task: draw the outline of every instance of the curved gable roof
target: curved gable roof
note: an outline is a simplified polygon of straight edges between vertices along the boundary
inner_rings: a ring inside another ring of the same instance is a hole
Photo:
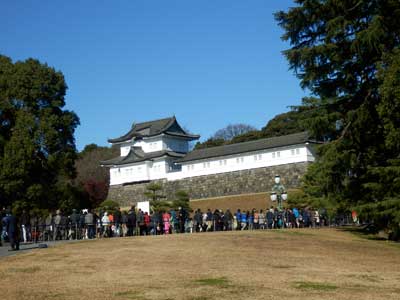
[[[182,158],[186,154],[177,152],[165,150],[147,153],[143,152],[142,147],[132,147],[130,151],[127,156],[121,157],[117,157],[106,161],[102,161],[101,164],[103,166],[117,166],[130,164],[153,160],[162,157],[166,156],[174,158]]]
[[[120,143],[131,140],[136,137],[147,137],[156,136],[160,134],[164,134],[178,136],[187,138],[192,139],[196,139],[200,137],[197,135],[193,135],[189,134],[184,130],[180,127],[174,115],[174,117],[167,118],[151,121],[133,124],[131,130],[123,136],[116,138],[112,139],[108,139],[108,143]]]

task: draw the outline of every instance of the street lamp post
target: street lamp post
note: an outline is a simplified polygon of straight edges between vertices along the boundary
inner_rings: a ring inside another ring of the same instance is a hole
[[[280,182],[280,176],[278,175],[276,175],[274,180],[275,182],[274,186],[272,187],[272,191],[270,196],[272,202],[278,201],[278,205],[277,207],[279,211],[282,211],[283,207],[283,201],[287,200],[287,191],[286,193],[285,188]]]

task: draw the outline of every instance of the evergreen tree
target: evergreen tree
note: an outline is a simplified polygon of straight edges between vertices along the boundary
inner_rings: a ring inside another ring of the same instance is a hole
[[[175,194],[175,197],[176,199],[172,201],[171,207],[177,210],[180,207],[186,210],[186,211],[191,212],[192,210],[190,207],[190,199],[189,195],[186,191],[182,190],[178,190]]]
[[[61,200],[65,185],[75,176],[74,160],[76,156],[74,136],[74,131],[80,120],[73,112],[63,109],[65,103],[64,98],[67,87],[62,73],[58,72],[34,59],[13,63],[9,58],[0,55],[0,200],[2,205],[16,205],[28,207],[56,208]]]
[[[400,239],[400,136],[400,49],[396,49],[391,55],[386,55],[379,71],[378,77],[381,81],[380,90],[381,100],[377,107],[378,113],[382,123],[385,149],[385,160],[378,164],[373,165],[368,168],[368,182],[363,185],[365,191],[370,197],[372,201],[366,203],[360,206],[361,211],[366,215],[373,217],[378,215],[379,224],[391,228],[391,239]]]
[[[388,146],[399,131],[398,123],[393,121],[395,113],[391,114],[387,109],[385,97],[391,99],[393,108],[397,108],[399,99],[388,95],[393,92],[394,84],[385,83],[388,73],[382,73],[382,78],[378,77],[378,67],[386,64],[387,72],[395,72],[389,67],[394,63],[384,57],[392,57],[398,50],[400,43],[400,2],[396,0],[372,0],[368,1],[350,0],[341,1],[327,0],[296,0],[297,6],[292,8],[287,12],[278,12],[275,16],[280,25],[285,31],[283,39],[289,41],[292,47],[284,53],[296,75],[301,81],[301,86],[310,90],[317,97],[303,100],[303,109],[307,110],[306,126],[317,136],[329,142],[318,150],[319,159],[310,169],[305,179],[305,189],[310,195],[331,200],[348,209],[382,202],[390,194],[398,196],[395,188],[391,186],[388,190],[382,190],[382,181],[376,184],[374,190],[378,191],[379,197],[375,197],[371,192],[371,186],[375,180],[381,181],[385,171],[399,155]],[[376,204],[370,217],[382,221],[380,209]],[[386,210],[384,226],[388,226],[388,220],[393,220],[395,214],[393,210]]]
[[[302,123],[303,114],[295,108],[288,112],[277,115],[267,123],[267,124],[261,131],[261,136],[265,138],[268,137],[272,137],[286,135],[300,132],[305,131],[305,127]]]
[[[162,186],[159,184],[155,183],[151,183],[146,186],[146,190],[144,193],[145,196],[148,197],[150,201],[155,202],[156,202],[161,199],[165,198],[165,196],[161,193],[162,191]]]
[[[195,145],[194,150],[196,150],[208,148],[212,147],[221,146],[225,144],[227,142],[223,139],[219,139],[209,138],[209,139],[203,142],[197,142]]]

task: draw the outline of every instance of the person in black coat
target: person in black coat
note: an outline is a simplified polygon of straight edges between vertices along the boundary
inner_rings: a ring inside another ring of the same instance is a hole
[[[185,223],[188,216],[188,215],[185,209],[181,207],[179,207],[178,214],[179,227],[180,233],[184,233],[185,231]]]
[[[200,230],[200,228],[202,224],[202,214],[200,209],[197,209],[194,215],[194,226],[195,232],[199,232]]]
[[[13,215],[12,216],[11,210],[7,210],[6,215],[3,219],[2,221],[6,229],[8,237],[10,242],[11,248],[11,250],[19,250],[19,234],[17,218]]]
[[[136,207],[132,206],[128,213],[128,220],[127,224],[128,232],[128,236],[133,236],[136,231],[136,226],[137,220],[136,215],[135,208]]]

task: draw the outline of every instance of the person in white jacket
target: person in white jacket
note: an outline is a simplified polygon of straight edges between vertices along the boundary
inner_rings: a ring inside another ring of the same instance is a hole
[[[104,212],[104,214],[102,218],[103,233],[103,237],[108,237],[109,235],[110,219],[109,221],[108,213],[106,212]]]

